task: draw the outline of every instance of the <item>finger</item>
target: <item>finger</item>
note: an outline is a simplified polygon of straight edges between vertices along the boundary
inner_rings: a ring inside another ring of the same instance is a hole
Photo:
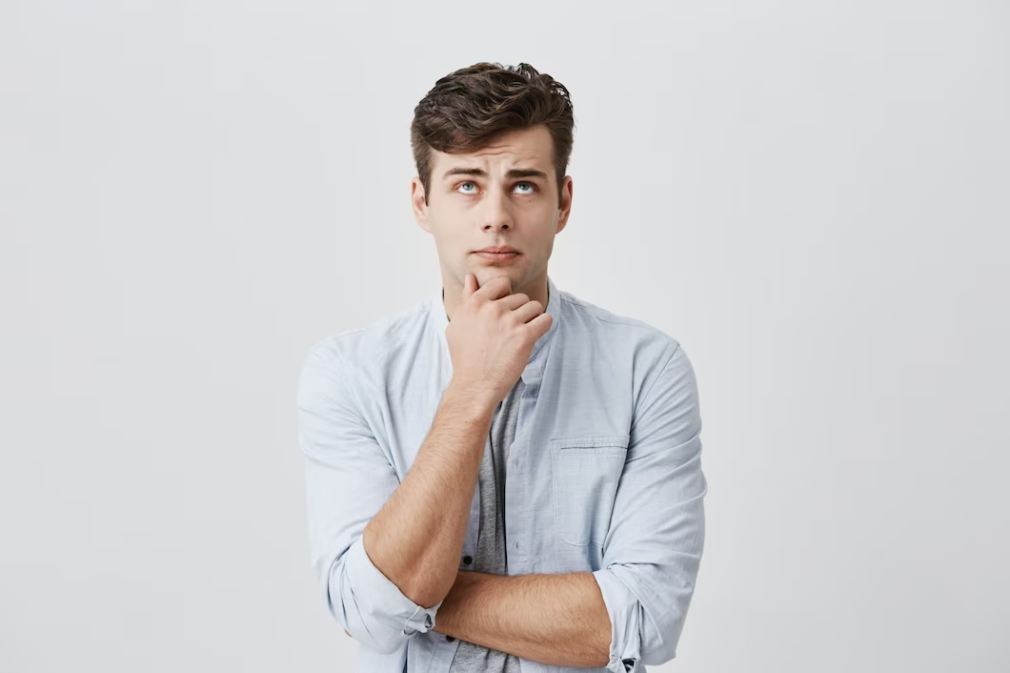
[[[510,310],[514,310],[527,303],[530,301],[529,296],[524,293],[517,293],[513,294],[510,294],[495,301]]]
[[[543,313],[543,307],[538,301],[529,301],[524,303],[513,311],[516,317],[520,319],[521,322],[526,323]],[[506,301],[505,298],[499,301]]]
[[[477,292],[483,295],[486,300],[494,300],[511,294],[511,279],[506,275],[501,276],[497,276],[486,282]]]
[[[476,290],[475,285],[475,275],[471,281],[472,273],[467,273],[465,277],[463,287],[462,298],[465,299],[472,294]]]
[[[537,339],[547,333],[552,325],[553,317],[550,313],[544,312],[527,322],[526,325],[535,335]]]

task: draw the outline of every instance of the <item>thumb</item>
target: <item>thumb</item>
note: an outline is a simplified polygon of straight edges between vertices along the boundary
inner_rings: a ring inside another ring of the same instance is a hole
[[[476,291],[476,280],[472,273],[467,273],[464,280],[464,284],[462,296],[464,299],[468,297]],[[473,281],[470,279],[473,278]]]

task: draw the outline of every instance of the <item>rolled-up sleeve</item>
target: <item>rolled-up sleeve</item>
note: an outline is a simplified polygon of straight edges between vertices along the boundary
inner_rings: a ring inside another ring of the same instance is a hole
[[[310,349],[303,366],[298,385],[298,435],[305,462],[308,532],[311,563],[328,610],[338,624],[365,646],[384,653],[391,653],[404,646],[409,638],[434,626],[436,613],[442,602],[427,608],[414,603],[374,565],[364,548],[362,534],[366,525],[381,508],[401,482],[364,419],[354,370],[341,358],[333,341],[324,341]]]
[[[612,624],[609,669],[615,673],[642,673],[645,664],[658,665],[674,658],[694,591],[704,544],[704,498],[708,488],[701,464],[701,421],[697,386],[694,371],[682,347],[673,341],[672,353],[637,402],[628,453],[617,491],[610,529],[604,541],[602,569],[592,572],[600,588]]]

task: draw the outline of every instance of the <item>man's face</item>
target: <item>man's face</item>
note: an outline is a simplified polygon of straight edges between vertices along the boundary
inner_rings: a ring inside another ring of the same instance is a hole
[[[552,139],[546,126],[540,125],[503,134],[486,147],[472,153],[452,154],[432,150],[432,170],[427,201],[419,177],[412,180],[412,207],[419,225],[434,236],[444,284],[462,288],[467,273],[474,273],[480,287],[495,276],[506,275],[511,279],[512,293],[525,292],[546,283],[547,264],[552,252],[554,238],[565,226],[571,208],[572,182],[570,175],[564,178],[560,208],[552,156]],[[503,259],[492,259],[474,253],[487,246],[511,246],[520,253]]]

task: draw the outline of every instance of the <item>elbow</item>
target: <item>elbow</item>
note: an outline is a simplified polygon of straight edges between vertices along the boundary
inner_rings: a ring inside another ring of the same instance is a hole
[[[333,562],[324,580],[323,595],[328,612],[345,633],[369,649],[384,654],[390,654],[400,650],[417,631],[409,634],[400,628],[393,628],[384,617],[377,605],[366,605],[356,599],[354,590],[349,584],[345,573],[346,569],[340,558]]]
[[[685,622],[692,589],[687,587],[685,591],[671,592],[660,591],[653,594],[642,594],[642,599],[627,592],[623,594],[623,601],[618,598],[622,594],[614,593],[612,603],[615,608],[610,616],[618,622],[613,634],[614,642],[609,656],[610,670],[640,673],[644,669],[643,665],[662,665],[674,659],[677,653],[677,648]],[[619,589],[624,585],[607,582],[608,590]]]
[[[614,653],[621,659],[619,665],[608,658],[609,670],[622,671],[626,673],[637,673],[646,669],[641,665],[657,666],[667,663],[675,658],[676,654],[677,636],[678,628],[674,626],[665,628],[662,634],[655,630],[644,628],[633,636],[637,642],[637,647],[631,642],[626,643]]]
[[[447,586],[441,585],[435,586],[430,584],[424,585],[415,585],[407,588],[402,592],[407,598],[415,604],[425,609],[429,609],[433,607],[438,606],[443,602],[452,588],[453,584]]]
[[[650,665],[661,665],[673,660],[676,656],[676,641],[675,640],[664,641],[655,647],[643,650],[642,657],[642,663]]]
[[[328,587],[325,598],[329,613],[346,634],[368,648],[382,654],[392,654],[404,646],[411,636],[391,628],[379,621],[374,614],[358,612],[356,606],[350,606],[340,599],[339,592]]]
[[[400,587],[384,575],[372,562],[360,537],[344,549],[314,556],[314,565],[328,611],[343,630],[367,648],[386,655],[401,650],[413,636],[433,629],[436,612],[440,604],[429,607],[415,602],[401,591]]]
[[[686,618],[686,606],[684,602],[678,602],[677,606],[683,606],[682,609],[670,611],[665,618],[658,620],[644,620],[642,628],[641,639],[642,663],[650,665],[662,665],[672,660],[676,657],[678,645]]]

